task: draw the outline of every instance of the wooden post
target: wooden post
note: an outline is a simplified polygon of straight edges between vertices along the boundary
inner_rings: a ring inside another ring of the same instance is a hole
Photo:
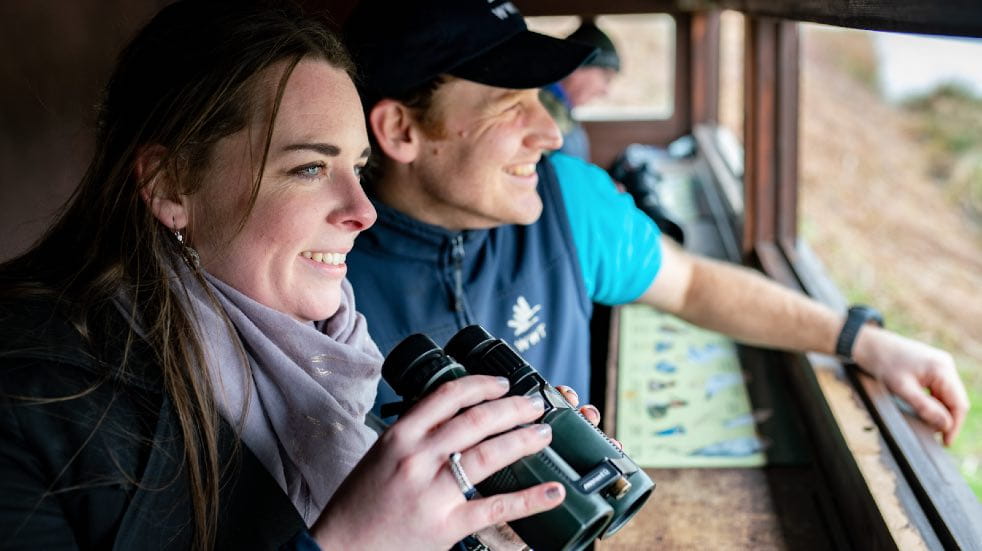
[[[797,162],[798,45],[796,23],[776,19],[749,17],[747,21],[745,52],[745,202],[746,206],[742,250],[745,259],[752,255],[760,244],[793,245],[796,238]]]

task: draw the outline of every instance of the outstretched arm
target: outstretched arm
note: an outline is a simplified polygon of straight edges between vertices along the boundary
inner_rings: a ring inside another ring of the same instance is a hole
[[[740,341],[773,348],[834,354],[836,340],[844,321],[844,317],[820,303],[783,287],[751,270],[688,254],[662,236],[663,258],[661,271],[639,301],[674,314],[694,324],[726,334]],[[863,369],[882,380],[890,390],[908,402],[924,420],[943,433],[945,445],[950,444],[960,430],[969,406],[967,395],[950,354],[927,345],[872,326],[866,325],[860,331],[853,347],[853,357]],[[928,388],[930,395],[923,393],[922,388]]]

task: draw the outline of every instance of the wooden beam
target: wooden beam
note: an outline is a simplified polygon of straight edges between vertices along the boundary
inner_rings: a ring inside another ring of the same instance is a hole
[[[591,161],[602,167],[608,167],[615,158],[619,154],[631,143],[640,143],[664,146],[690,130],[684,125],[685,121],[679,120],[674,116],[668,119],[660,120],[597,121],[586,121],[582,123],[590,137],[591,145]]]
[[[728,9],[740,11],[751,17],[769,17],[872,30],[982,37],[982,3],[977,0],[948,0],[937,2],[929,2],[921,0],[691,0],[678,3],[691,10]]]
[[[982,507],[961,477],[952,460],[937,443],[933,431],[912,413],[899,410],[892,396],[881,383],[853,366],[849,371],[855,385],[862,388],[868,409],[877,416],[878,424],[890,427],[884,434],[905,475],[916,482],[911,485],[945,549],[958,549],[968,551],[982,551]]]
[[[696,13],[691,16],[691,31],[690,35],[691,53],[691,71],[692,87],[691,91],[692,123],[697,124],[715,124],[718,120],[719,88],[720,36],[720,19],[718,11]]]
[[[775,146],[777,169],[777,217],[776,238],[782,245],[793,246],[797,239],[798,175],[798,126],[799,104],[799,47],[797,22],[782,21],[777,25],[776,110],[777,115],[776,126]]]
[[[751,17],[769,17],[872,30],[884,31],[982,37],[982,3],[977,0],[947,0],[939,2],[928,2],[921,0],[611,0],[600,3],[590,0],[514,0],[524,15],[564,15],[573,14],[594,15],[607,14],[672,12],[694,12],[726,9],[740,11]]]
[[[575,15],[591,16],[611,14],[654,13],[665,13],[681,11],[677,2],[670,0],[606,0],[600,3],[593,0],[512,0],[524,16]]]
[[[756,242],[773,242],[775,237],[776,197],[775,149],[776,135],[775,113],[776,99],[775,73],[777,57],[777,21],[746,18],[744,69],[744,101],[745,117],[744,122],[745,160],[745,218],[742,249],[745,258],[752,254]]]
[[[742,245],[744,256],[749,258],[756,243],[794,243],[797,233],[797,136],[799,56],[796,23],[769,18],[747,18],[745,50],[745,186],[745,221]]]
[[[691,132],[693,126],[692,111],[693,100],[692,95],[693,78],[692,74],[693,66],[693,49],[692,30],[694,14],[674,14],[675,28],[675,63],[673,95],[673,110],[671,120],[675,133],[675,138]]]

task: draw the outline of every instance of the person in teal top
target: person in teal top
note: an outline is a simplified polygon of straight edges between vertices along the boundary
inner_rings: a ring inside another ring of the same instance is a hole
[[[657,245],[660,233],[649,217],[636,208],[631,195],[617,191],[606,172],[596,166],[557,151],[549,157],[558,177],[587,293],[594,302],[612,305],[633,302],[643,294],[661,266],[661,247]]]

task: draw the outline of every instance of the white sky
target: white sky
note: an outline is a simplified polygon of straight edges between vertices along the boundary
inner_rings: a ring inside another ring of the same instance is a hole
[[[875,44],[880,61],[880,85],[885,96],[892,100],[902,99],[906,96],[929,91],[941,83],[956,80],[963,83],[982,98],[982,38],[954,38],[877,32]]]

